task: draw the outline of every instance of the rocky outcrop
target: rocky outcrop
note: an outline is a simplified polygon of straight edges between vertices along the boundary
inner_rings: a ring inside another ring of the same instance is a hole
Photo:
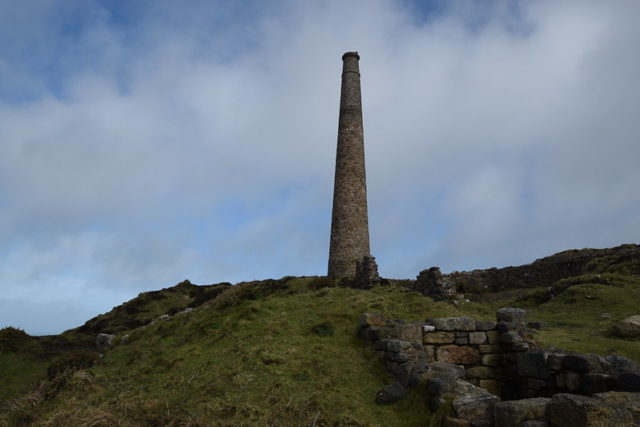
[[[616,272],[619,266],[624,266],[625,273],[640,275],[640,245],[627,244],[616,247],[604,249],[588,249],[564,251],[551,256],[539,259],[530,264],[500,268],[494,268],[464,272],[453,272],[449,274],[441,274],[438,267],[432,267],[421,272],[414,284],[414,289],[436,300],[448,299],[457,292],[465,293],[475,293],[494,292],[511,289],[542,287],[549,287],[558,281],[569,277],[592,273]]]
[[[111,348],[114,346],[116,336],[112,334],[99,333],[96,338],[95,344],[97,351],[102,352]]]
[[[620,337],[627,338],[640,338],[640,315],[632,315],[621,321],[616,323],[612,328],[612,332],[616,335]]]
[[[137,297],[113,308],[110,312],[99,315],[89,320],[83,325],[70,331],[77,334],[93,336],[101,332],[106,331],[117,334],[147,325],[152,320],[149,316],[151,312],[155,312],[158,305],[166,305],[166,314],[171,315],[189,308],[196,308],[207,302],[215,299],[232,286],[231,284],[226,282],[212,285],[195,285],[186,280],[172,287],[160,290],[140,293]],[[273,288],[273,281],[264,281],[259,283],[260,287],[267,288]],[[156,306],[154,310],[150,310],[150,305]],[[181,295],[181,298],[172,298],[177,295]]]

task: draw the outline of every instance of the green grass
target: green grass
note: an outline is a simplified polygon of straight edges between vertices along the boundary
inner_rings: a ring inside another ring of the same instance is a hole
[[[2,372],[2,385],[0,388],[0,403],[8,399],[35,388],[44,377],[46,373],[48,362],[31,357],[26,355],[13,352],[0,351],[0,372]]]
[[[597,280],[605,279],[610,284],[589,283],[588,277],[582,276],[571,279],[576,284],[567,288],[556,297],[542,304],[526,303],[515,304],[529,309],[530,319],[547,322],[547,327],[537,333],[536,339],[543,345],[557,347],[570,351],[604,354],[616,353],[640,361],[640,341],[626,340],[610,335],[609,330],[614,323],[638,312],[640,305],[640,278],[632,276],[610,275],[603,275]],[[607,312],[612,318],[601,317]]]
[[[318,288],[322,281],[312,278],[294,278],[239,284],[201,305],[192,312],[175,316],[149,326],[120,331],[131,335],[129,341],[114,348],[93,368],[67,373],[48,385],[50,400],[34,402],[30,400],[14,401],[9,410],[0,415],[0,423],[16,421],[55,425],[367,425],[375,426],[428,425],[429,416],[422,393],[416,391],[396,405],[380,406],[374,403],[376,391],[394,380],[385,370],[370,345],[356,337],[357,319],[362,312],[381,312],[386,317],[411,321],[434,317],[468,315],[478,319],[491,320],[497,307],[515,304],[529,308],[531,320],[544,320],[549,326],[536,335],[541,344],[573,350],[606,354],[613,348],[619,354],[639,360],[638,341],[627,341],[609,336],[607,331],[613,322],[633,313],[640,298],[640,281],[635,277],[615,276],[609,285],[586,283],[581,279],[544,305],[523,298],[518,303],[500,298],[483,303],[461,302],[457,307],[444,302],[438,303],[398,286],[380,287],[368,291],[337,287]],[[158,315],[170,309],[168,301],[179,304],[180,309],[194,299],[188,287],[182,286],[187,292],[163,289],[164,297],[142,295],[132,316]],[[21,365],[15,357],[0,360],[0,373],[6,378],[7,372],[16,384],[13,393],[26,390],[34,383],[19,383],[31,369],[34,378],[47,367],[40,365]],[[124,313],[127,303],[102,318],[123,328],[117,313]],[[614,319],[606,320],[599,315],[609,312]]]
[[[196,286],[186,280],[172,287],[160,290],[141,293],[135,298],[116,307],[109,312],[88,320],[83,326],[67,332],[73,334],[95,334],[100,332],[109,333],[117,333],[145,325],[157,319],[164,314],[174,314],[191,306],[197,306],[205,302],[208,296],[216,296],[219,290],[224,290],[229,284],[223,284],[203,286]]]
[[[188,319],[171,319],[134,334],[130,343],[116,348],[94,372],[101,387],[95,392],[81,395],[82,402],[110,414],[120,414],[123,405],[135,402],[130,414],[121,422],[149,422],[160,415],[176,420],[206,423],[210,420],[237,425],[349,424],[354,425],[425,425],[427,413],[402,406],[382,407],[374,403],[375,392],[391,380],[371,350],[354,336],[357,317],[361,312],[374,310],[386,312],[389,316],[423,318],[425,312],[447,313],[449,306],[435,304],[414,294],[381,289],[369,293],[345,288],[333,288],[301,293],[306,280],[297,279],[289,283],[289,291],[298,293],[278,295],[262,300],[248,300],[216,310],[212,305],[190,315]],[[81,397],[71,392],[60,409],[68,408],[70,420],[79,408],[74,399]],[[319,324],[331,325],[332,335],[319,334],[312,329]]]
[[[286,282],[286,287],[267,297],[256,296],[250,285],[229,290],[229,295],[199,308],[192,313],[178,316],[132,332],[129,343],[116,347],[86,377],[81,390],[69,383],[55,399],[38,406],[37,421],[57,424],[74,423],[91,413],[117,424],[130,425],[158,422],[211,423],[234,425],[296,425],[300,424],[375,425],[425,425],[428,416],[427,409],[416,411],[415,406],[423,397],[415,394],[398,405],[380,407],[374,401],[377,390],[395,380],[386,373],[371,347],[356,337],[357,318],[364,311],[382,311],[387,317],[420,320],[428,316],[457,315],[457,310],[444,303],[435,303],[417,294],[396,288],[380,288],[370,291],[339,288],[307,289],[308,279],[293,279]],[[323,333],[328,327],[333,333]]]

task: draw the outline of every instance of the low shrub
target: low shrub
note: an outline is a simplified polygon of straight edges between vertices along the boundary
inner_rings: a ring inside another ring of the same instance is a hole
[[[324,288],[335,287],[336,285],[336,281],[330,277],[324,276],[320,276],[322,277],[317,277],[311,280],[308,284],[308,289],[312,290],[316,290]]]
[[[187,306],[191,308],[195,308],[200,306],[207,302],[216,298],[227,289],[232,286],[231,283],[225,282],[214,285],[202,286],[195,287],[191,290],[189,295],[194,298],[192,302]]]
[[[550,301],[552,296],[549,290],[539,290],[529,294],[516,298],[515,303],[528,303],[535,306],[541,305]]]
[[[280,280],[268,279],[260,281],[239,283],[227,288],[214,299],[210,302],[214,307],[222,308],[237,305],[247,300],[254,300],[265,297],[277,292],[287,290],[288,286]]]
[[[0,351],[11,351],[13,352],[18,351],[22,344],[28,340],[30,336],[24,331],[24,330],[10,326],[0,329]]]
[[[7,425],[32,425],[37,421],[37,417],[35,415],[35,409],[42,401],[42,395],[37,391],[33,391],[8,401],[3,404],[3,416],[0,420],[0,425],[6,425],[2,423],[7,421]]]
[[[94,365],[98,359],[98,354],[93,351],[81,349],[82,350],[76,350],[66,353],[52,362],[47,369],[47,375],[49,379],[53,379],[60,374],[69,371],[76,371],[80,369],[86,369]]]
[[[481,282],[464,282],[456,284],[458,292],[466,294],[468,293],[475,294],[484,294],[489,292],[489,289],[487,285]]]

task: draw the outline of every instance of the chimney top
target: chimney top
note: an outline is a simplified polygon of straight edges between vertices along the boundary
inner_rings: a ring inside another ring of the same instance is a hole
[[[344,61],[346,57],[355,57],[358,61],[360,58],[358,52],[354,51],[350,51],[352,52],[347,52],[343,54],[342,59]]]

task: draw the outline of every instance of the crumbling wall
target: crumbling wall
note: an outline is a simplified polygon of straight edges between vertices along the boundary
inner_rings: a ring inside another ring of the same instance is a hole
[[[576,418],[593,420],[606,414],[621,425],[634,417],[640,422],[640,369],[635,362],[620,356],[601,357],[597,355],[546,351],[536,348],[531,326],[540,327],[540,322],[528,322],[526,310],[514,308],[502,308],[496,312],[496,322],[478,321],[468,317],[440,318],[411,323],[383,318],[382,314],[366,313],[360,317],[359,333],[361,337],[374,343],[374,348],[387,368],[398,380],[378,392],[377,399],[378,403],[392,403],[402,398],[410,389],[423,385],[428,395],[429,407],[434,412],[450,405],[451,411],[445,419],[448,425],[487,425],[519,426],[528,421],[546,423],[529,425],[557,425],[565,416],[562,411],[573,411]],[[590,405],[598,410],[585,411]]]
[[[470,293],[495,292],[511,289],[542,287],[549,287],[561,279],[589,273],[617,272],[618,266],[626,264],[630,274],[640,274],[637,267],[638,263],[629,266],[629,261],[640,259],[640,245],[626,244],[614,248],[570,250],[539,259],[529,264],[499,268],[493,268],[463,272],[454,272],[442,275],[437,267],[432,267],[421,272],[414,285],[417,290],[436,300],[445,298],[439,297],[437,291],[433,296],[429,294],[432,288],[454,289],[453,292]]]
[[[443,275],[438,267],[431,267],[431,268],[421,271],[413,285],[412,289],[421,293],[425,296],[432,298],[435,301],[447,300],[457,296],[457,289],[454,282],[445,275]]]
[[[367,255],[357,261],[356,265],[355,288],[362,289],[369,289],[374,286],[380,284],[381,280],[378,271],[378,266],[373,255]]]

